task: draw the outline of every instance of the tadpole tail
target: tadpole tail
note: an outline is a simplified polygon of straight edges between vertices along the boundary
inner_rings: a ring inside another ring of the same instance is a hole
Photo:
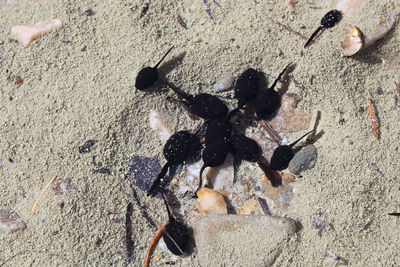
[[[147,194],[147,196],[154,196],[159,192],[160,192],[162,188],[160,188],[160,184],[162,180],[166,175],[167,172],[170,165],[170,164],[168,161],[163,167],[159,174],[158,175],[155,181],[154,181]]]
[[[261,159],[257,161],[257,163],[264,173],[267,178],[268,178],[272,185],[272,186],[277,187],[281,185],[282,183],[282,179],[278,172],[271,169],[267,160],[262,157]]]
[[[162,190],[161,193],[164,203],[166,207],[169,221],[171,220],[171,217],[173,219],[172,215],[171,214],[171,213],[168,203],[166,199],[165,194]]]
[[[192,98],[192,95],[189,94],[185,92],[176,86],[172,84],[167,81],[164,81],[166,85],[172,89],[178,96],[188,101]]]
[[[288,64],[284,69],[278,76],[275,80],[271,87],[268,89],[272,90],[274,89],[277,83],[281,78],[282,76],[287,70],[292,63],[292,62]]]
[[[165,58],[170,52],[174,47],[173,45],[165,54],[161,59],[154,67],[155,70],[159,65]]]
[[[319,26],[315,32],[314,30],[314,32],[307,41],[305,45],[304,46],[305,49],[314,38],[323,28],[322,26]]]
[[[200,171],[199,178],[199,185],[194,194],[193,198],[197,198],[197,191],[201,188],[202,184],[202,175],[204,170],[207,166],[207,164],[204,164],[201,169]]]
[[[295,141],[288,146],[292,147],[297,144],[300,140],[311,133],[315,131],[316,130],[311,130],[313,131],[310,131],[305,134]]]

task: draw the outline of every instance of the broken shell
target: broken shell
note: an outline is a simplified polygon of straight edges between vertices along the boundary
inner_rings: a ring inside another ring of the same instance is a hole
[[[373,1],[375,0],[343,0],[338,3],[337,7],[352,25],[357,25],[346,29],[341,40],[344,55],[349,56],[353,55],[359,51],[368,47],[386,35],[392,28],[397,17],[400,13],[400,5],[391,0]]]
[[[342,0],[337,4],[336,9],[340,11],[345,17],[351,17],[357,15],[362,8],[366,5],[367,1],[365,0]]]
[[[149,119],[150,127],[159,134],[160,138],[163,142],[167,141],[170,136],[175,132],[175,128],[177,124],[177,118],[175,117],[170,116],[166,111],[163,111],[151,110],[149,114]]]
[[[15,232],[20,230],[24,230],[26,227],[26,225],[22,218],[14,211],[10,209],[6,209],[8,210],[0,210],[0,230],[5,233],[7,234],[11,234]]]
[[[223,195],[213,190],[208,188],[202,187],[196,193],[200,202],[200,209],[203,213],[214,214],[227,214],[227,206],[224,198]]]
[[[349,24],[342,39],[341,44],[343,50],[343,54],[346,56],[351,56],[353,55],[363,48],[363,44],[362,35],[360,31],[357,27],[350,25]]]
[[[228,194],[232,193],[233,189],[234,177],[234,165],[233,167],[234,160],[233,155],[229,153],[226,158],[224,163],[221,165],[217,167],[210,167],[206,175],[208,181],[212,184],[212,188],[217,191],[227,192]]]
[[[26,47],[32,42],[38,38],[44,35],[52,30],[58,29],[62,27],[62,23],[60,19],[52,19],[44,21],[40,21],[32,25],[25,25],[15,26],[11,28],[11,36],[21,44]]]

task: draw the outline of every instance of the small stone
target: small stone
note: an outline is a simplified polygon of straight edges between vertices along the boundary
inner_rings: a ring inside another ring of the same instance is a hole
[[[235,78],[231,77],[227,77],[229,78],[224,78],[218,81],[214,84],[214,90],[216,93],[229,90],[234,87],[233,86],[235,81]]]
[[[202,187],[198,189],[196,193],[198,197],[200,204],[200,208],[201,212],[208,214],[226,214],[228,213],[227,209],[227,205],[225,201],[224,196],[220,193],[213,190],[205,187]]]
[[[236,266],[271,266],[278,257],[289,239],[298,229],[294,220],[287,218],[259,215],[209,215],[201,218],[194,224],[194,235],[198,253],[199,262],[201,266],[231,266],[234,262]]]
[[[6,209],[8,210],[0,210],[0,230],[5,233],[7,234],[11,234],[15,232],[20,230],[24,230],[26,227],[26,225],[22,218],[14,211],[10,209]]]
[[[298,152],[297,152],[293,158],[290,162],[288,168],[291,173],[296,175],[299,174],[304,171],[310,169],[314,167],[317,157],[317,150],[315,146],[311,144],[306,146]]]

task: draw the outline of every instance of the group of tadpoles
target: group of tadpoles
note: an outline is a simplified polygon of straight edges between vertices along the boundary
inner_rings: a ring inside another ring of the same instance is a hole
[[[171,252],[176,255],[183,255],[189,239],[189,232],[185,224],[176,220],[171,213],[164,192],[169,180],[166,178],[168,170],[176,166],[199,159],[200,153],[204,164],[200,170],[199,185],[193,197],[202,185],[202,174],[206,167],[218,167],[225,162],[228,153],[232,153],[237,162],[243,161],[256,162],[274,187],[280,186],[282,181],[278,172],[287,168],[289,163],[294,156],[293,146],[313,131],[307,133],[289,145],[280,144],[274,151],[269,163],[262,155],[262,150],[257,142],[241,133],[234,131],[233,123],[241,109],[252,110],[257,120],[269,120],[275,115],[281,104],[281,96],[274,88],[291,64],[288,64],[278,76],[269,88],[261,88],[260,81],[262,77],[262,73],[252,68],[245,70],[239,77],[234,86],[234,97],[238,102],[237,107],[230,111],[226,104],[216,96],[206,93],[191,95],[167,83],[170,88],[177,94],[180,100],[176,100],[191,114],[204,120],[204,124],[193,132],[183,130],[175,133],[168,139],[163,148],[163,155],[167,161],[153,183],[147,194],[149,196],[154,196],[161,193],[168,211],[168,222],[163,228],[162,234],[164,241]],[[138,90],[143,91],[153,86],[158,79],[158,73],[157,68],[174,47],[171,47],[154,67],[146,67],[140,70],[137,76],[135,86]],[[306,43],[305,48],[321,30],[332,27],[340,21],[341,13],[337,10],[331,10],[321,19],[321,24]]]

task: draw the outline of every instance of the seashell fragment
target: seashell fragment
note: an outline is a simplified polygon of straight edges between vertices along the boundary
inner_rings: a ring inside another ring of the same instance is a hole
[[[342,38],[341,45],[343,50],[343,54],[346,56],[352,56],[363,48],[363,44],[362,35],[360,31],[357,27],[350,25],[349,24]]]
[[[357,15],[360,11],[367,3],[367,0],[342,0],[337,4],[336,9],[340,11],[345,17],[351,17]]]
[[[373,0],[343,0],[338,3],[337,7],[348,19],[351,24],[344,32],[341,39],[341,43],[344,55],[349,56],[353,55],[359,51],[368,47],[386,35],[392,28],[397,17],[400,13],[400,4],[390,0],[375,1]],[[356,25],[356,27],[351,25]]]
[[[232,193],[233,189],[234,177],[234,169],[233,162],[234,164],[234,159],[232,154],[228,153],[224,163],[221,165],[217,167],[210,167],[206,175],[208,181],[213,185],[213,189],[217,191],[225,192],[229,194]]]
[[[58,29],[62,27],[62,23],[60,19],[51,19],[44,21],[40,21],[32,25],[23,25],[15,26],[11,28],[11,32],[12,38],[16,40],[25,47],[26,47],[32,42],[38,38],[53,30]]]
[[[14,211],[10,209],[6,209],[8,210],[0,210],[0,230],[5,233],[7,234],[11,234],[15,232],[20,230],[24,230],[26,227],[26,225],[22,218]]]
[[[151,110],[149,114],[149,119],[150,127],[159,134],[161,141],[163,142],[167,141],[170,136],[175,132],[175,128],[177,124],[177,118],[175,117],[170,116],[166,111],[163,111]]]
[[[202,187],[196,193],[200,202],[200,209],[203,213],[212,214],[227,214],[227,206],[225,201],[223,195],[213,190],[208,188]]]
[[[287,93],[282,96],[282,101],[281,106],[273,120],[270,121],[270,125],[274,128],[276,132],[290,133],[304,130],[308,129],[310,124],[312,115],[304,110],[297,108],[297,104],[300,100],[300,95],[293,93]]]

